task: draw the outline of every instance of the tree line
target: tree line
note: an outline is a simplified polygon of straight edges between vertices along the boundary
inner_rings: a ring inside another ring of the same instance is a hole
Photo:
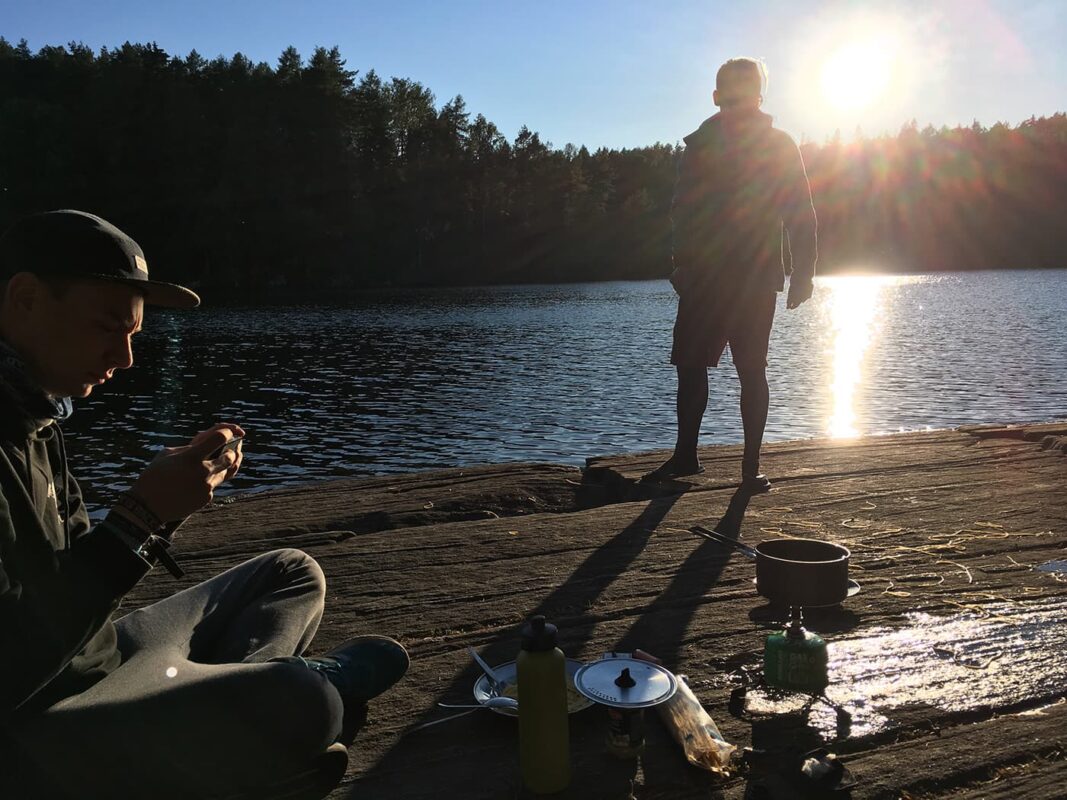
[[[155,277],[184,281],[220,300],[235,292],[243,299],[333,299],[369,286],[469,284],[655,278],[670,273],[670,207],[680,146],[660,143],[633,149],[556,148],[525,126],[511,140],[483,115],[470,111],[460,95],[439,105],[429,88],[413,80],[350,71],[337,48],[318,48],[306,59],[290,46],[273,66],[244,57],[170,56],[152,42],[95,50],[78,43],[38,50],[0,38],[0,228],[26,213],[67,206],[96,212],[130,232],[145,247]],[[860,268],[907,271],[1067,266],[1067,115],[1060,113],[1019,124],[932,129],[909,123],[898,134],[802,144],[820,222],[820,267],[823,272]]]

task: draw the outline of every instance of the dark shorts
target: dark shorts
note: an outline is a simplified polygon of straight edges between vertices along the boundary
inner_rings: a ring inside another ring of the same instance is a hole
[[[716,367],[728,343],[734,364],[740,368],[766,368],[769,341],[778,294],[773,291],[762,291],[757,294],[718,303],[709,302],[706,296],[694,295],[680,297],[674,330],[671,363],[683,367]]]

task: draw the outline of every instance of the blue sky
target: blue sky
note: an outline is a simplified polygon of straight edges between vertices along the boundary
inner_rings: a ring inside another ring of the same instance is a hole
[[[416,79],[434,91],[439,104],[461,93],[472,112],[486,114],[510,139],[524,123],[560,148],[567,143],[625,148],[679,140],[714,110],[710,98],[716,67],[729,56],[746,55],[764,58],[771,75],[764,108],[795,136],[821,141],[839,127],[847,139],[859,124],[865,132],[895,131],[912,117],[922,124],[1010,123],[1067,109],[1067,2],[1060,0],[900,0],[894,4],[832,0],[764,0],[760,2],[591,0],[524,2],[456,0],[329,0],[298,2],[231,0],[172,2],[165,0],[0,0],[0,34],[12,42],[25,37],[32,48],[78,40],[95,47],[153,40],[170,53],[183,55],[194,48],[207,57],[238,52],[272,64],[290,43],[307,56],[315,45],[338,45],[352,70]]]

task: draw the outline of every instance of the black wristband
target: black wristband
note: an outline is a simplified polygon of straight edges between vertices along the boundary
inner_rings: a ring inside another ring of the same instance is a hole
[[[181,578],[186,574],[167,552],[170,542],[160,536],[150,535],[136,551],[138,555],[153,564],[157,562],[162,564],[174,578]]]
[[[125,543],[134,553],[153,567],[159,562],[175,577],[180,579],[185,573],[167,551],[171,544],[168,540],[159,535],[148,533],[127,518],[113,511],[100,524],[110,529],[117,539]]]

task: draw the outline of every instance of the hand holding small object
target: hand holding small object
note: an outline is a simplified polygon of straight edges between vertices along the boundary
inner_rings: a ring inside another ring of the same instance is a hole
[[[197,434],[187,445],[164,449],[149,465],[130,489],[163,523],[183,519],[212,501],[214,489],[237,473],[242,460],[240,440],[245,436],[244,430],[235,424],[221,423]]]

